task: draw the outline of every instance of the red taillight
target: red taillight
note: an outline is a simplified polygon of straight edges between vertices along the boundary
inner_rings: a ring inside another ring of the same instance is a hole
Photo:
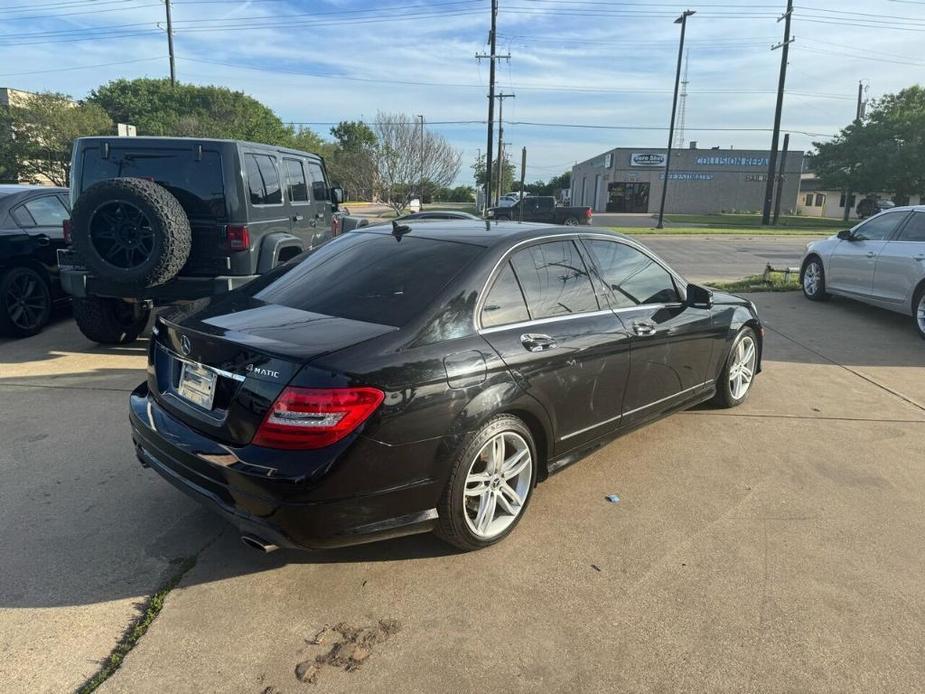
[[[330,445],[344,438],[351,433],[377,409],[384,399],[384,393],[378,389],[366,387],[354,388],[326,388],[322,389],[287,387],[273,404],[253,438],[253,444],[270,448],[289,449],[313,449]]]
[[[250,245],[249,231],[247,225],[226,225],[226,245],[228,250],[233,252],[245,250],[249,249]]]
[[[592,210],[591,208],[587,208],[585,212],[585,214],[586,218],[591,219],[592,217]]]
[[[71,243],[71,223],[69,219],[63,221],[62,225],[63,237],[65,244],[70,245]]]

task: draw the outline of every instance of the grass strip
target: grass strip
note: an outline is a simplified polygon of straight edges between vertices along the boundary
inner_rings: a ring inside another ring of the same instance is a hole
[[[768,280],[762,275],[755,275],[731,282],[711,282],[707,286],[721,291],[734,293],[741,292],[776,292],[795,291],[801,288],[798,273],[790,273],[789,275],[774,273]]]
[[[102,664],[100,670],[89,679],[77,690],[78,694],[89,694],[93,692],[118,670],[127,654],[134,648],[161,611],[167,596],[178,584],[183,577],[196,563],[196,557],[185,558],[180,564],[177,571],[152,595],[145,602],[141,613],[128,627],[111,653]]]

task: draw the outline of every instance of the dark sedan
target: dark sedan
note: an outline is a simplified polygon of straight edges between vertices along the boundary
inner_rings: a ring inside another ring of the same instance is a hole
[[[743,403],[760,368],[763,330],[751,302],[687,283],[642,246],[617,234],[511,223],[447,222],[368,228],[340,236],[199,310],[159,318],[151,344],[148,379],[130,395],[130,416],[138,458],[180,489],[236,523],[246,544],[268,551],[278,546],[312,548],[344,545],[431,530],[459,548],[474,549],[495,543],[510,533],[525,511],[536,483],[622,432],[706,400],[727,408]]]
[[[472,214],[456,210],[429,210],[427,211],[413,212],[398,218],[397,221],[401,222],[422,221],[440,221],[463,220],[479,220],[480,218]]]
[[[66,301],[67,297],[60,291],[56,253],[58,248],[64,248],[63,223],[69,216],[67,189],[34,185],[0,185],[0,334],[15,337],[26,337],[37,333],[50,321],[54,301]]]

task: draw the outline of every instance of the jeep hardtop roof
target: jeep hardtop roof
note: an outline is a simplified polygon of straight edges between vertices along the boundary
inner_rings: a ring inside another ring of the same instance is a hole
[[[240,145],[313,157],[320,160],[324,158],[315,153],[269,144],[241,140],[218,138],[196,137],[148,136],[135,136],[131,137],[117,136],[87,136],[76,139],[75,144],[99,142],[117,142],[121,145],[131,146],[133,142],[149,144],[157,142],[174,143],[207,143],[231,145]]]

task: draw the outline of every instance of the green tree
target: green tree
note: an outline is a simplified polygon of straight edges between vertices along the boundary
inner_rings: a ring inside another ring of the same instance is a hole
[[[336,141],[331,147],[327,160],[328,171],[333,181],[343,187],[352,200],[372,200],[377,190],[376,159],[378,140],[374,132],[362,121],[343,121],[329,131]]]
[[[0,127],[6,129],[7,136],[0,138],[0,166],[4,171],[0,176],[6,179],[65,186],[69,184],[72,144],[75,139],[82,136],[110,134],[114,126],[104,110],[92,103],[72,101],[69,96],[54,92],[45,92],[30,95],[17,104],[9,105]]]
[[[865,194],[891,190],[900,199],[907,199],[909,195],[925,193],[925,89],[917,85],[877,100],[866,117],[847,126],[829,142],[814,142],[816,151],[812,158],[813,167],[824,186]]]
[[[338,146],[343,150],[348,151],[360,151],[375,148],[378,142],[376,135],[363,121],[342,121],[337,125],[331,128],[330,132],[337,142]]]
[[[497,191],[498,171],[498,163],[496,158],[492,163],[492,186],[493,194],[499,192],[502,194],[512,190],[514,178],[514,166],[509,155],[505,152],[504,161],[501,170],[502,174],[501,179],[501,190]],[[481,155],[476,160],[472,167],[477,188],[484,188],[487,182],[485,156]]]
[[[139,135],[210,137],[248,140],[315,151],[321,147],[322,141],[312,130],[285,125],[271,109],[248,95],[222,87],[185,84],[172,85],[168,79],[141,78],[132,80],[115,80],[91,92],[88,101],[103,108],[115,122],[122,122],[136,125]]]

